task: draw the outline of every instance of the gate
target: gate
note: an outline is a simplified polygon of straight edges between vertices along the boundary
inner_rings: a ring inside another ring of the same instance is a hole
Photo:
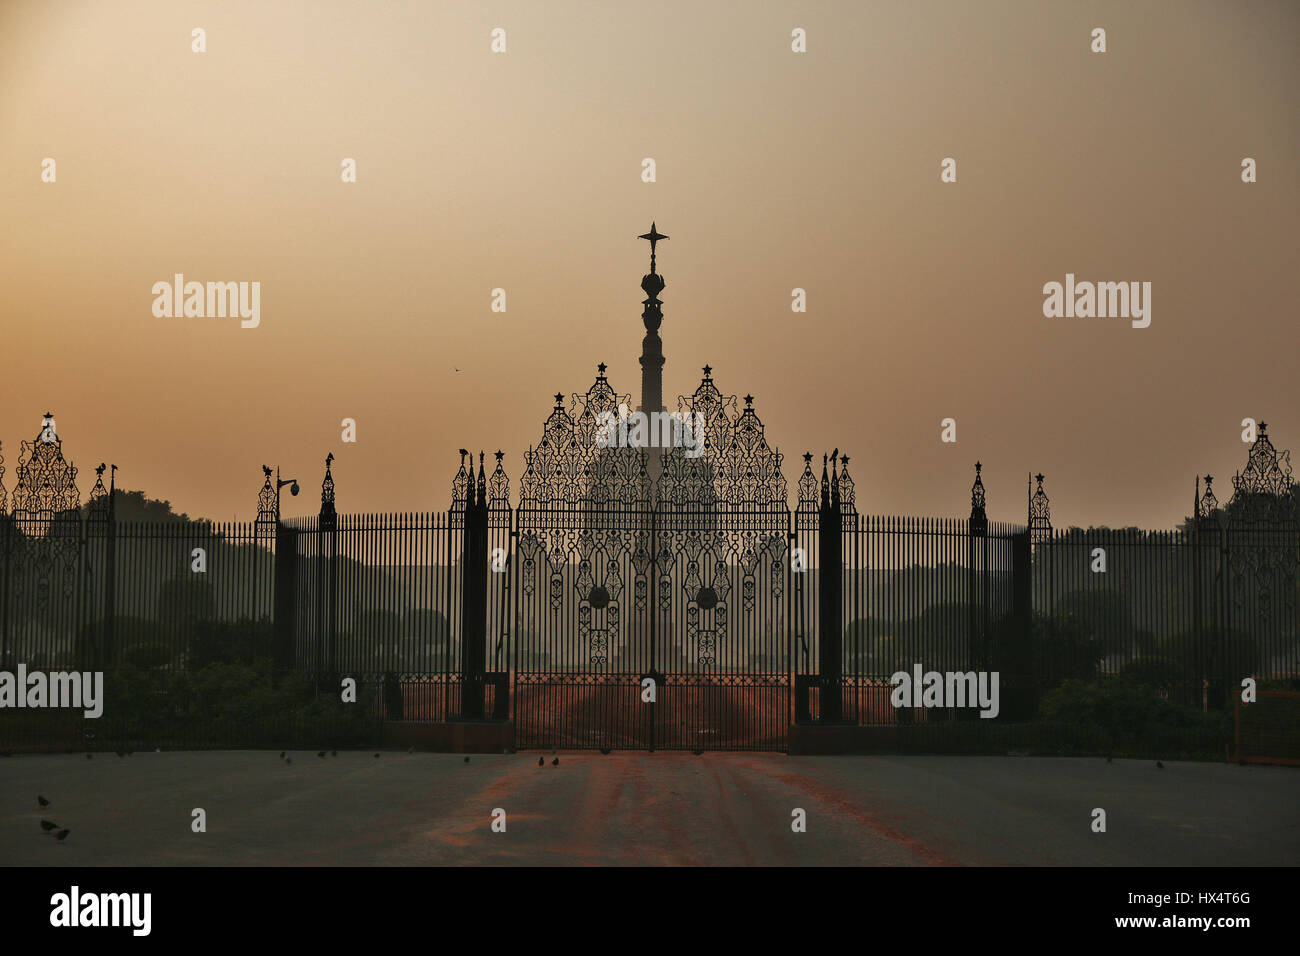
[[[631,402],[611,389],[602,367],[593,386],[567,410],[559,394],[540,442],[528,452],[515,519],[510,559],[514,652],[514,709],[518,747],[784,750],[790,714],[789,592],[791,519],[779,453],[768,447],[750,398],[743,409],[718,391],[707,368],[697,392],[679,400],[678,419],[703,423],[696,448],[665,442],[653,447],[629,447],[602,441],[598,431]]]

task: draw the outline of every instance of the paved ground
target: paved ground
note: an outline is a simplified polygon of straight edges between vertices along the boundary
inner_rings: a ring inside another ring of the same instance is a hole
[[[1300,864],[1300,770],[1166,761],[1164,771],[1147,761],[997,757],[798,757],[734,754],[560,754],[560,766],[537,767],[538,754],[464,757],[367,751],[325,757],[294,751],[291,766],[267,752],[97,754],[20,756],[0,760],[0,865],[378,864],[613,864],[738,865],[804,864],[1292,865]],[[42,817],[72,830],[61,844],[41,832]],[[1106,809],[1108,833],[1090,832],[1092,808]],[[807,812],[807,833],[791,832],[791,811],[798,806]],[[207,833],[191,833],[191,809],[207,810]],[[490,831],[493,809],[506,810],[506,833]],[[52,801],[46,810],[38,807],[38,793]]]

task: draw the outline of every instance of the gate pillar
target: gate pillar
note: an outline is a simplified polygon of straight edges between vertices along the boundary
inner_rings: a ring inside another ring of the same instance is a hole
[[[831,463],[832,474],[828,477],[824,455],[819,514],[818,548],[819,552],[819,630],[820,720],[824,723],[839,722],[842,717],[842,688],[843,542],[842,514],[836,463]]]
[[[461,671],[462,685],[461,716],[466,719],[483,719],[485,710],[486,674],[486,636],[488,529],[487,483],[483,467],[484,454],[480,451],[480,462],[476,483],[471,462],[466,495],[462,557],[462,616]]]
[[[297,560],[298,554],[297,531],[277,522],[275,534],[274,583],[274,619],[275,651],[274,658],[276,669],[283,673],[293,668],[296,633],[297,591]]]

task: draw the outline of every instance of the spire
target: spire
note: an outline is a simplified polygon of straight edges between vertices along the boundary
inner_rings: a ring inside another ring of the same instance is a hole
[[[648,413],[663,410],[662,395],[662,369],[665,361],[659,331],[662,322],[661,301],[658,297],[665,285],[664,278],[657,273],[656,260],[656,248],[658,241],[667,240],[668,236],[658,233],[656,225],[652,221],[652,229],[639,237],[651,241],[651,272],[643,277],[641,287],[647,297],[643,302],[643,322],[646,329],[640,361],[642,369],[642,381],[641,410]]]
[[[986,501],[985,489],[981,478],[982,465],[978,460],[975,464],[976,476],[971,491],[970,534],[978,536],[985,536],[987,532]]]

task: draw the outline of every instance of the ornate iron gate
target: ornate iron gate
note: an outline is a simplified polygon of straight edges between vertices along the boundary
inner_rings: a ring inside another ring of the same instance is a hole
[[[786,555],[792,527],[779,453],[768,447],[750,398],[743,409],[718,391],[708,368],[695,394],[679,399],[678,419],[704,424],[695,446],[626,447],[598,440],[603,415],[617,416],[631,400],[614,392],[601,368],[593,386],[566,409],[559,394],[539,443],[529,451],[513,531],[514,709],[518,747],[783,750],[790,713],[789,563]]]

